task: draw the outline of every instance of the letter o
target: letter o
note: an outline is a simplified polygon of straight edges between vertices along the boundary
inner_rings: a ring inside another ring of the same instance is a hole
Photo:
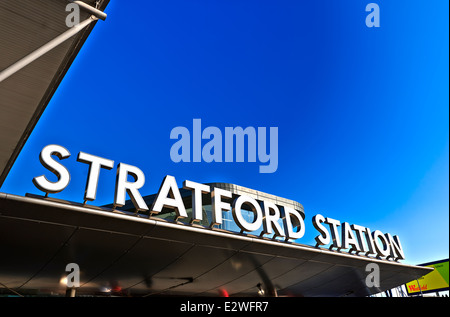
[[[375,247],[376,251],[379,256],[383,256],[386,257],[390,255],[390,246],[386,238],[381,231],[377,230],[372,233],[372,234]],[[380,244],[381,241],[381,246]]]
[[[235,199],[232,205],[232,214],[234,219],[236,223],[242,231],[254,231],[260,228],[262,225],[263,216],[261,207],[256,200],[248,196],[243,195]],[[242,205],[246,203],[251,206],[251,211],[254,213],[255,217],[252,223],[247,222],[242,215]]]

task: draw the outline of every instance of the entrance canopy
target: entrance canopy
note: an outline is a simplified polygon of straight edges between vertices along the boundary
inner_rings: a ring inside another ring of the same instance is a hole
[[[198,296],[257,296],[258,286],[264,290],[266,295],[291,296],[365,296],[393,288],[429,273],[429,268],[406,265],[396,262],[348,254],[292,243],[288,243],[247,235],[238,234],[218,229],[208,229],[195,224],[189,225],[98,207],[89,207],[48,198],[22,197],[0,193],[0,246],[2,253],[0,264],[0,282],[4,285],[0,292],[7,293],[12,291],[22,294],[64,294],[65,286],[61,281],[67,264],[76,263],[80,268],[80,286],[76,294],[139,296],[168,296],[175,295]],[[380,287],[367,287],[365,281],[368,273],[364,270],[369,263],[377,263],[380,269]]]
[[[67,291],[63,279],[67,264],[76,263],[80,269],[80,284],[76,294],[134,296],[186,295],[193,296],[256,296],[261,288],[266,295],[291,296],[365,296],[392,288],[420,277],[429,272],[431,268],[411,266],[395,262],[348,254],[297,244],[278,241],[216,229],[208,229],[196,224],[184,224],[104,207],[94,207],[47,198],[23,197],[0,193],[0,294],[47,295],[63,295]],[[85,28],[31,63],[0,82],[0,187],[4,181],[18,155],[68,69],[94,26],[95,21]],[[68,0],[1,0],[0,5],[0,72],[67,31],[66,18]],[[367,287],[365,281],[367,274],[365,268],[368,263],[377,263],[380,269],[380,287]],[[84,0],[84,2],[103,11],[109,0]],[[80,9],[80,21],[87,20],[91,14]],[[267,195],[266,199],[280,199]],[[231,191],[244,189],[232,187]]]
[[[96,22],[92,22],[78,33],[2,81],[0,82],[0,186],[2,185],[12,166],[25,143],[60,83],[94,26]],[[66,0],[1,0],[0,5],[0,73],[4,70],[45,45],[68,30],[66,23],[67,12],[66,7],[70,2]],[[88,19],[90,15],[86,10],[80,10],[80,21]],[[110,0],[100,0],[97,9],[104,10]],[[85,3],[95,7],[97,0],[84,0]]]

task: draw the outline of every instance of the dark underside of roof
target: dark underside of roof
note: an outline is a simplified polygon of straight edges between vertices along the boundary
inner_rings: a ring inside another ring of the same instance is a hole
[[[219,296],[226,294],[233,296],[257,296],[258,284],[266,291],[266,295],[315,297],[313,296],[366,296],[398,286],[424,275],[429,272],[428,268],[406,265],[392,261],[382,260],[256,237],[159,220],[138,217],[97,207],[89,207],[46,199],[0,194],[0,247],[3,256],[0,265],[0,292],[6,294],[12,291],[22,294],[49,295],[63,295],[67,289],[61,282],[67,263],[77,263],[80,268],[80,285],[76,294],[138,296]],[[367,287],[365,281],[368,274],[365,270],[367,263],[378,263],[380,270],[380,287]]]

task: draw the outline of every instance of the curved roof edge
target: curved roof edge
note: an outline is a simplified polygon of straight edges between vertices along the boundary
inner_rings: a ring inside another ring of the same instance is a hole
[[[271,194],[241,186],[230,183],[214,182],[216,183],[204,183],[210,186],[227,190],[234,194],[241,195],[246,195],[258,200],[269,200],[279,205],[289,205],[293,207],[297,210],[304,214],[304,210],[303,205],[294,200],[288,199]]]
[[[121,214],[54,201],[48,198],[23,197],[0,193],[0,227],[10,238],[0,242],[4,254],[0,279],[9,288],[25,294],[30,291],[43,289],[49,291],[64,292],[65,288],[59,282],[66,263],[77,263],[84,269],[79,293],[96,294],[100,288],[113,280],[119,282],[127,292],[122,295],[140,296],[151,294],[217,296],[224,287],[231,296],[255,296],[255,284],[262,281],[268,287],[273,287],[279,296],[366,296],[398,286],[429,273],[433,269],[313,247],[295,243],[286,243],[256,236],[244,235],[159,220]],[[380,287],[368,287],[365,282],[367,273],[365,269],[368,263],[376,263],[380,270]],[[171,277],[192,276],[193,283],[180,283]],[[240,264],[240,270],[236,270],[236,263]]]
[[[280,206],[284,206],[293,208],[298,211],[305,217],[304,209],[303,205],[293,200],[288,199],[271,194],[230,183],[216,182],[210,183],[202,183],[209,186],[212,188],[215,187],[230,191],[233,195],[246,195],[251,197],[257,200],[264,200],[272,202]],[[130,211],[135,210],[135,207],[130,199],[126,201],[124,206],[117,208],[119,210],[123,210]],[[150,206],[155,198],[156,200],[157,193],[154,194],[143,196],[144,201]],[[180,189],[179,187],[180,193],[183,198],[191,196],[192,191],[181,187]],[[109,204],[102,206],[108,208],[112,208],[114,204]]]

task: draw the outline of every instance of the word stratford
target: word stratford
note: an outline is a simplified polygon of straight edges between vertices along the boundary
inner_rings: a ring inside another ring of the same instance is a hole
[[[268,141],[266,134],[266,127],[258,127],[257,130],[253,127],[248,127],[244,129],[241,127],[225,127],[225,131],[224,142],[222,139],[222,132],[219,128],[211,126],[205,128],[202,132],[201,119],[193,119],[192,136],[192,162],[201,162],[202,160],[207,163],[216,162],[223,162],[223,142],[225,146],[224,162],[234,162],[234,152],[236,157],[236,162],[245,162],[245,137],[247,137],[248,150],[247,155],[248,162],[256,162],[257,156],[261,163],[269,163],[266,165],[260,165],[259,170],[260,173],[274,173],[278,167],[278,127],[270,127]],[[172,129],[170,134],[170,138],[179,140],[172,145],[170,152],[171,160],[176,163],[181,162],[191,162],[191,132],[185,127],[179,126]],[[202,146],[202,140],[209,140],[207,143]],[[234,140],[236,140],[236,147],[234,147]],[[267,154],[267,148],[270,148]]]
[[[265,234],[274,234],[274,237],[283,237],[287,240],[301,238],[305,231],[304,219],[299,211],[289,207],[279,206],[267,201],[258,201],[248,196],[242,195],[235,198],[231,205],[227,200],[232,198],[232,192],[192,181],[186,180],[182,183],[184,188],[192,191],[192,222],[198,222],[202,220],[202,194],[210,193],[212,202],[212,218],[211,227],[222,224],[222,212],[231,210],[233,218],[241,231],[251,232],[257,230],[262,226]],[[188,217],[175,177],[169,175],[164,178],[158,192],[155,200],[149,209],[138,190],[145,184],[145,175],[139,168],[120,162],[117,167],[117,172],[114,201],[114,205],[120,207],[124,205],[127,192],[137,211],[150,211],[151,215],[160,213],[164,207],[172,209],[176,212],[176,220]],[[40,160],[43,166],[56,175],[58,179],[56,182],[51,182],[43,175],[34,178],[33,182],[37,188],[47,193],[58,193],[66,188],[70,180],[70,174],[67,168],[53,158],[53,154],[61,160],[70,157],[70,152],[64,147],[57,145],[48,145],[40,152]],[[95,200],[99,176],[101,168],[111,170],[114,165],[114,161],[79,151],[77,162],[90,164],[84,197],[85,202]],[[248,222],[242,214],[244,205],[254,213],[254,218],[252,222]],[[127,181],[129,174],[134,178],[134,182]],[[284,229],[279,222],[279,218],[283,221]]]

